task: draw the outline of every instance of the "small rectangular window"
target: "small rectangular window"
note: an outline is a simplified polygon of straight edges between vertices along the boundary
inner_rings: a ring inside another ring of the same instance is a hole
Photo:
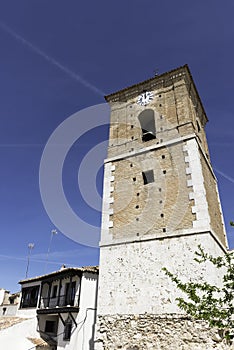
[[[45,333],[50,333],[55,334],[56,330],[56,321],[46,320],[45,327]]]
[[[143,179],[144,185],[151,183],[155,182],[154,181],[154,175],[153,170],[149,170],[149,171],[142,172]]]

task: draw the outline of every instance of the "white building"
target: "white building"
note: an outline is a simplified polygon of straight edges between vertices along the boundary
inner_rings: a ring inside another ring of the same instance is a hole
[[[41,348],[51,350],[59,350],[63,349],[70,350],[77,349],[88,350],[93,349],[94,330],[96,315],[97,292],[98,276],[98,267],[66,268],[63,266],[61,270],[48,274],[20,281],[22,287],[21,294],[21,298],[16,316],[24,321],[0,332],[0,342],[1,346],[6,344],[6,350],[11,350],[15,349],[16,344],[21,344],[20,350],[29,350],[29,341],[37,349]],[[10,338],[12,342],[10,346]]]
[[[16,313],[18,308],[18,305],[20,297],[20,293],[13,293],[13,294],[6,290],[2,288],[0,288],[0,316],[15,316]]]

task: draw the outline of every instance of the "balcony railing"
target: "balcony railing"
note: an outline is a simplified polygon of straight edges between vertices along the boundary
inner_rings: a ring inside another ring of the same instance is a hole
[[[79,296],[71,297],[67,295],[59,295],[61,296],[51,297],[41,298],[40,302],[39,309],[50,308],[60,307],[69,306],[78,306],[78,297]]]

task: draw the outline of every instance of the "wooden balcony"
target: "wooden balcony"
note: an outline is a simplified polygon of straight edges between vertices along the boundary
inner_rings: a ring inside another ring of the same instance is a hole
[[[50,297],[41,298],[40,301],[39,308],[37,309],[37,313],[40,314],[53,314],[69,312],[78,312],[79,310],[79,300],[78,296],[72,297],[68,295],[59,295],[55,297]]]

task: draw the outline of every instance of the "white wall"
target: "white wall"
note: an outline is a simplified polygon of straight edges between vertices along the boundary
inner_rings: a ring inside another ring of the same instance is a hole
[[[58,318],[58,343],[57,350],[75,350],[79,349],[86,350],[93,350],[92,341],[94,334],[94,330],[96,311],[97,287],[98,275],[93,273],[85,272],[82,276],[81,284],[80,303],[80,308],[78,313],[74,313],[72,314],[77,323],[77,328],[73,323],[72,336],[70,341],[64,341],[63,338],[64,326],[61,320]],[[20,317],[31,318],[0,332],[0,349],[13,350],[27,350],[33,347],[33,344],[27,339],[28,337],[39,338],[40,336],[37,330],[36,308],[25,308],[17,310],[17,316]],[[47,315],[41,315],[43,319],[41,323],[43,329],[44,327],[45,320],[51,316]],[[35,282],[26,284],[23,286],[27,287],[35,284]],[[68,314],[63,313],[62,316],[65,321],[68,315]],[[63,279],[63,287],[67,281],[67,280]],[[79,293],[79,288],[77,288],[77,296]],[[58,317],[57,313],[54,317]]]
[[[20,309],[21,300],[22,296],[22,292],[21,295],[18,306],[19,307],[16,313],[16,316],[19,317],[25,318],[29,317],[33,317],[36,316],[36,310],[38,306],[39,302],[40,291],[40,287],[39,290],[37,303],[37,307],[33,308],[22,308]],[[23,284],[23,288],[34,286],[41,286],[41,282],[39,281],[37,282],[30,282]]]
[[[61,334],[58,339],[58,345],[57,349],[60,350],[64,349],[69,350],[74,350],[78,349],[87,350],[92,350],[92,338],[94,335],[94,330],[96,310],[92,310],[96,308],[97,286],[97,282],[98,278],[97,274],[87,273],[83,273],[81,284],[80,305],[80,309],[78,314],[73,313],[73,316],[76,317],[77,327],[73,326],[72,332],[72,336],[70,341],[63,341],[63,335],[64,327],[60,319],[59,321],[58,334]],[[67,318],[68,314],[63,314],[63,319]]]
[[[35,338],[39,338],[38,334],[36,330],[37,321],[36,317],[35,317],[28,320],[25,320],[20,323],[16,324],[13,326],[0,331],[0,349],[5,350],[27,350],[33,347],[33,343],[27,339],[28,337]]]
[[[180,277],[186,281],[190,278],[197,281],[202,276],[207,277],[208,281],[214,283],[218,283],[220,276],[217,275],[217,271],[210,262],[206,267],[205,264],[199,264],[194,261],[194,253],[200,243],[206,251],[215,256],[224,254],[220,247],[209,233],[204,233],[171,238],[160,240],[144,241],[101,248],[100,260],[98,312],[99,315],[118,314],[142,314],[146,312],[154,314],[175,313],[181,313],[177,306],[175,299],[179,293],[175,286],[162,270],[163,267],[167,267],[172,273],[178,273]]]
[[[0,305],[2,305],[4,300],[5,290],[4,289],[0,289]]]
[[[19,305],[17,304],[9,304],[1,306],[0,307],[0,316],[4,315],[5,316],[15,316],[17,312],[18,308]],[[5,308],[5,312],[4,310]]]

